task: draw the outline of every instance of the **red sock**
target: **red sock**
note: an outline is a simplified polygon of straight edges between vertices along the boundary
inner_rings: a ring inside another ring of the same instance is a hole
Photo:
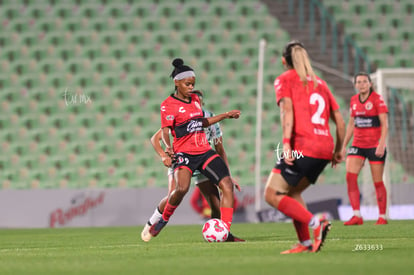
[[[308,225],[313,216],[311,212],[310,212],[297,201],[294,199],[288,196],[284,196],[279,203],[278,208],[279,211],[292,218],[292,219],[305,224]]]
[[[347,187],[348,191],[348,195],[351,206],[354,211],[356,210],[360,210],[360,194],[357,181],[358,177],[358,174],[352,173],[347,172],[346,175]]]
[[[233,213],[234,209],[232,208],[220,207],[221,215],[221,219],[226,225],[228,229],[229,231],[231,226],[233,215]]]
[[[177,207],[172,205],[168,202],[167,202],[163,212],[162,217],[164,221],[169,221],[170,218],[174,212]]]
[[[377,201],[379,209],[379,214],[381,215],[385,215],[386,213],[387,198],[387,194],[385,186],[382,180],[381,182],[376,182],[374,183],[377,197]]]
[[[311,240],[310,239],[309,227],[308,224],[303,223],[296,220],[293,220],[293,223],[296,230],[299,241],[302,242],[307,240]]]

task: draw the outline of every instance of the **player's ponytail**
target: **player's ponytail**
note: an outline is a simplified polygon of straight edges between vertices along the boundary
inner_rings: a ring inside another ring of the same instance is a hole
[[[285,58],[287,65],[295,70],[299,76],[302,82],[306,86],[308,83],[308,77],[310,77],[314,84],[315,88],[318,84],[317,79],[310,62],[310,60],[306,50],[301,42],[297,41],[290,41],[286,46],[283,53],[283,57]]]

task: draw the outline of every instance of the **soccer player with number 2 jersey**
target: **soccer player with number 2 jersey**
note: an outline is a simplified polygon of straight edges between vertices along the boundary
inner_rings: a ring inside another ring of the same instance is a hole
[[[321,248],[331,225],[329,221],[319,218],[306,209],[306,205],[301,195],[304,190],[316,182],[317,178],[329,162],[334,166],[342,160],[342,147],[345,130],[345,124],[339,110],[339,106],[330,91],[326,83],[314,74],[307,52],[302,43],[298,41],[291,41],[285,47],[282,58],[282,62],[288,70],[277,77],[274,83],[276,97],[276,101],[280,108],[283,137],[283,158],[277,162],[268,179],[265,190],[265,201],[292,219],[299,241],[292,249],[281,252],[283,254],[310,252],[318,252]],[[336,126],[336,144],[330,134],[329,125],[329,119],[333,120]],[[313,229],[313,242],[310,237],[309,227]]]

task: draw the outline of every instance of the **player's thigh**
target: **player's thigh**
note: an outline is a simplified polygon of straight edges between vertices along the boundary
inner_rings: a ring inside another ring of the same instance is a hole
[[[190,186],[192,174],[192,171],[187,168],[188,167],[183,166],[181,167],[176,169],[174,173],[174,176],[176,184],[176,190],[183,192],[188,192]]]
[[[370,163],[370,168],[372,176],[373,181],[374,183],[377,182],[383,181],[384,163],[381,163],[378,162],[374,163]]]
[[[355,156],[351,155],[351,156],[348,155],[346,159],[346,171],[349,173],[359,174],[364,164],[365,158],[360,156]]]
[[[280,173],[271,172],[267,180],[265,188],[265,193],[272,192],[274,193],[287,194],[289,193],[291,187],[289,185]]]

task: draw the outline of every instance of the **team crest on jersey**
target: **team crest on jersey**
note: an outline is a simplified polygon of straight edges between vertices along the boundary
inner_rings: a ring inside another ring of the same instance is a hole
[[[195,102],[195,106],[199,109],[201,109],[201,107],[199,103],[197,102]]]
[[[372,102],[368,101],[365,106],[366,111],[367,110],[371,110],[373,107],[373,106]]]
[[[170,121],[174,120],[174,116],[172,115],[168,115],[167,117],[166,115],[166,120]]]

